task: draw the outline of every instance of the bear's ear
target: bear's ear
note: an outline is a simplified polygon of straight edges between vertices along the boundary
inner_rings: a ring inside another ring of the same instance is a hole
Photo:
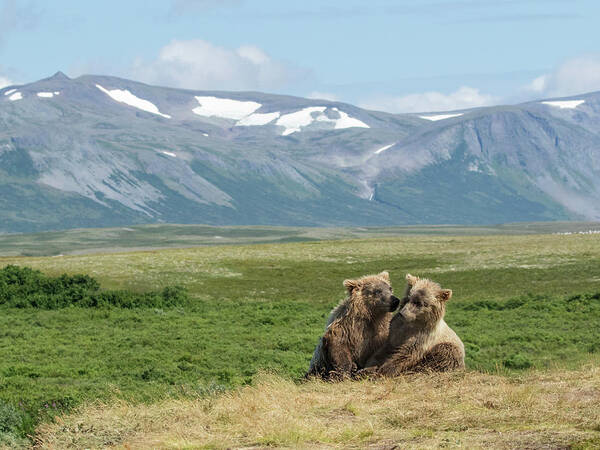
[[[449,300],[451,298],[452,294],[452,290],[448,289],[441,289],[438,294],[437,297],[440,301],[445,302]]]
[[[419,278],[414,276],[410,274],[407,274],[406,277],[407,282],[409,286],[413,286],[417,282]]]
[[[347,289],[349,294],[352,294],[354,290],[355,290],[360,287],[360,281],[356,280],[355,280],[348,279],[344,280],[343,284],[346,288]]]
[[[389,284],[390,282],[390,277],[388,272],[386,271],[382,271],[382,272],[378,274],[378,278],[379,277],[383,279]]]

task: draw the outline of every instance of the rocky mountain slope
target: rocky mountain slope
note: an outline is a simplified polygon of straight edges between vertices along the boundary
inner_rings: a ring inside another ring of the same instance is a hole
[[[88,76],[70,79],[60,72],[49,78],[23,86],[11,86],[0,90],[0,232],[17,232],[161,222],[224,224],[307,225],[380,225],[450,223],[465,224],[539,220],[600,219],[600,92],[575,97],[436,114],[392,114],[364,110],[348,104],[252,92],[202,92],[151,86],[114,77]]]

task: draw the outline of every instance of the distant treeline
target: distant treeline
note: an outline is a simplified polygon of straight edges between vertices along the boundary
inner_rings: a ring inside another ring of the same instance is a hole
[[[142,293],[125,290],[100,290],[100,285],[97,280],[87,275],[70,275],[64,274],[58,277],[51,277],[31,268],[9,265],[0,270],[0,306],[22,308],[58,309],[72,306],[92,308],[103,307],[134,308],[154,307],[159,308],[185,305],[189,299],[186,290],[180,286],[172,286],[166,287],[159,291],[153,291]]]

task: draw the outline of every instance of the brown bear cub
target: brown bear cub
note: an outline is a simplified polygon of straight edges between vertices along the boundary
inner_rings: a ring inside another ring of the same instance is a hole
[[[393,295],[388,272],[382,272],[377,275],[365,276],[356,280],[345,280],[343,284],[348,292],[348,297],[344,300],[331,312],[325,332],[313,355],[307,376],[320,376],[324,378],[339,378],[353,375],[360,368],[364,367],[365,363],[386,340],[393,311],[398,307],[400,300]]]
[[[367,363],[363,374],[372,373],[387,376],[394,376],[406,372],[429,371],[445,371],[464,368],[464,345],[460,339],[444,320],[446,302],[452,297],[452,290],[442,289],[439,284],[427,279],[422,279],[408,274],[406,278],[408,283],[405,296],[402,300],[398,313],[391,319],[388,339],[382,347]]]

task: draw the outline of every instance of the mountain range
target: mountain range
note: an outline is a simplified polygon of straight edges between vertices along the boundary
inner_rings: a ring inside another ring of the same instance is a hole
[[[151,223],[196,223],[220,225],[369,226],[413,224],[484,224],[526,221],[600,220],[600,93],[440,113],[394,114],[367,110],[339,102],[251,92],[195,91],[154,86],[115,77],[87,75],[72,79],[61,73],[30,84],[0,88],[0,233],[27,232],[84,227],[101,227]]]

